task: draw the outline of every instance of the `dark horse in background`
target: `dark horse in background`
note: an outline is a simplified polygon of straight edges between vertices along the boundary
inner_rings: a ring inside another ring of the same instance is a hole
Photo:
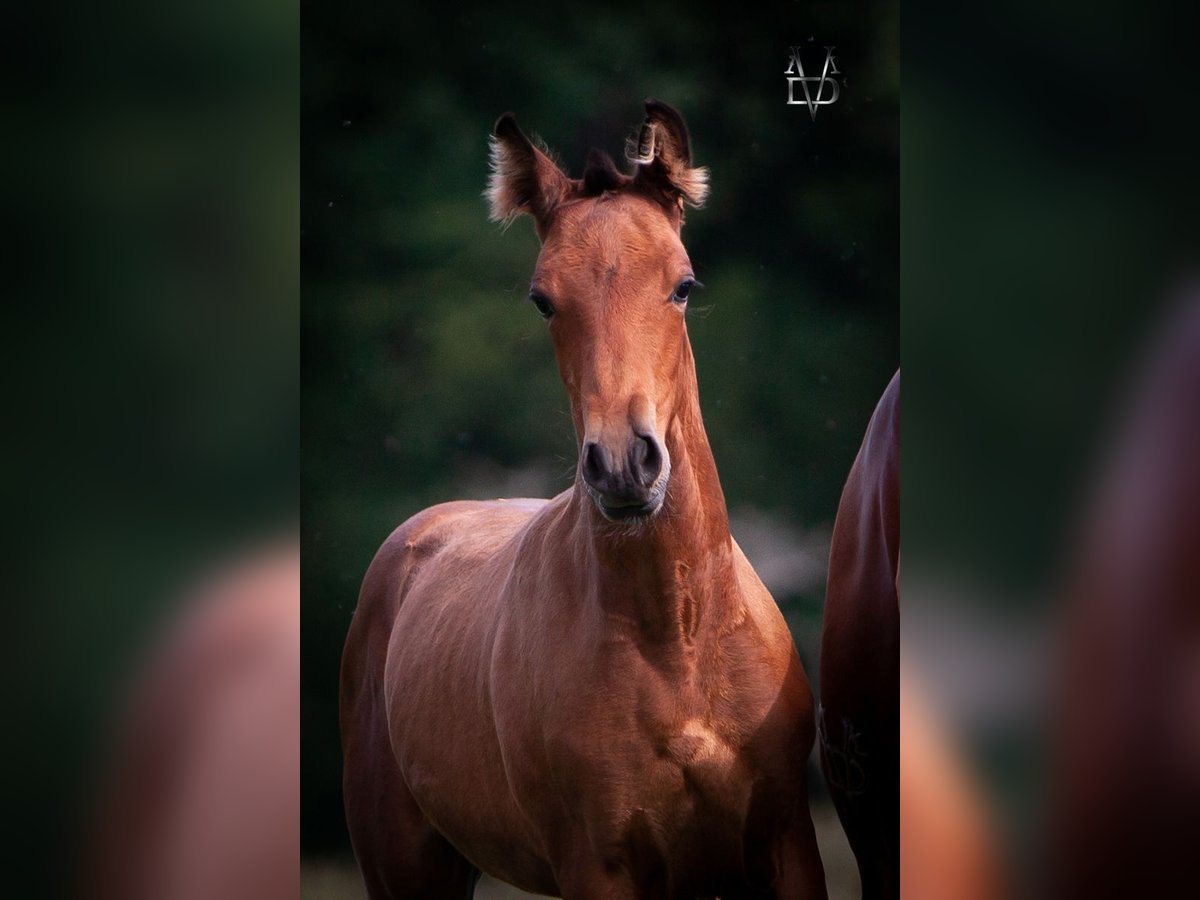
[[[823,625],[820,668],[821,703],[818,715],[822,768],[841,821],[857,861],[865,900],[899,896],[899,590],[899,375],[897,371],[877,405],[843,491],[832,536]]]
[[[629,153],[633,174],[622,173],[608,156],[593,150],[581,179],[570,179],[504,115],[495,126],[490,202],[495,220],[531,215],[541,243],[529,298],[546,323],[569,400],[580,453],[574,485],[554,499],[448,503],[418,513],[388,537],[366,574],[343,656],[341,701],[345,805],[355,851],[371,897],[470,898],[481,870],[528,891],[572,898],[824,898],[826,888],[807,801],[806,763],[815,733],[810,688],[782,614],[731,536],[724,498],[703,425],[684,309],[696,278],[680,236],[685,203],[698,207],[707,191],[706,170],[692,166],[689,135],[678,112],[648,100],[645,120]]]
[[[994,900],[1005,895],[993,835],[980,794],[962,757],[911,673],[901,667],[899,616],[900,524],[900,376],[898,371],[879,400],[845,485],[832,537],[821,653],[821,703],[818,714],[822,767],[841,821],[857,861],[865,900],[902,897],[912,900]]]

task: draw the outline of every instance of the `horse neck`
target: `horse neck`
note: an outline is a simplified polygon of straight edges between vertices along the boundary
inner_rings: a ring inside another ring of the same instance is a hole
[[[654,641],[694,640],[704,624],[716,621],[735,603],[733,553],[725,501],[702,420],[691,348],[686,345],[674,411],[664,438],[672,466],[664,506],[650,522],[631,527],[605,521],[587,495],[577,474],[573,501],[578,513],[575,532],[588,547],[589,579],[596,600],[608,615],[633,624],[644,637]]]

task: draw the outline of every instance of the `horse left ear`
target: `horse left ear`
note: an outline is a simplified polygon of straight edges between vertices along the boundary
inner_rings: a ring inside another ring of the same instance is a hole
[[[539,237],[544,235],[552,212],[569,190],[572,183],[559,167],[520,130],[513,113],[506,113],[497,120],[491,140],[491,173],[486,194],[489,203],[491,220],[507,225],[522,212],[533,216]]]
[[[705,167],[692,167],[689,132],[681,114],[671,106],[653,99],[646,99],[646,118],[642,125],[636,143],[631,140],[626,155],[636,168],[634,185],[654,197],[681,217],[684,203],[694,207],[702,205],[708,193],[708,172]]]

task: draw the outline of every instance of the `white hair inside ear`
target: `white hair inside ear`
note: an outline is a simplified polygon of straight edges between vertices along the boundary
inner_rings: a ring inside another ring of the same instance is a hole
[[[677,192],[682,200],[693,207],[701,207],[708,195],[708,169],[704,167],[692,167],[686,150],[678,146],[676,138],[662,122],[653,120],[644,123],[637,138],[629,140],[626,151],[627,160],[638,168],[658,168],[657,180],[664,181],[670,188]]]
[[[490,218],[507,226],[520,214],[528,214],[533,217],[540,236],[554,209],[568,191],[569,181],[547,152],[534,144],[519,128],[513,115],[509,112],[498,119],[490,140],[490,175],[484,195],[488,202]]]
[[[485,196],[489,206],[489,216],[491,221],[501,223],[503,228],[507,228],[522,211],[522,205],[515,187],[518,176],[518,165],[512,147],[493,134],[489,139],[489,155],[490,171]]]

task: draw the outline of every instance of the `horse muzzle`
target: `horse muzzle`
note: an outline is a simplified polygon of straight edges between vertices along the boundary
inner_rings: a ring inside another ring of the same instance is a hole
[[[664,501],[670,466],[666,450],[653,434],[633,433],[627,447],[618,455],[602,442],[586,441],[581,452],[581,473],[586,490],[602,515],[610,521],[626,521],[651,517],[659,511]]]

